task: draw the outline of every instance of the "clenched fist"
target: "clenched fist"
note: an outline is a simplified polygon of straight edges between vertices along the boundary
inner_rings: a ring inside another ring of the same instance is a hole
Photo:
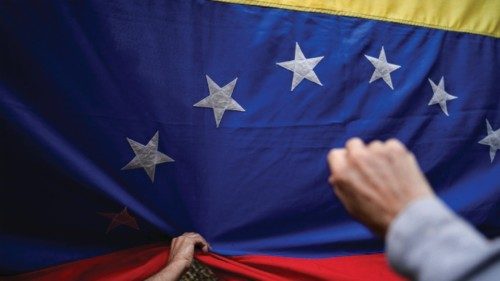
[[[331,150],[328,155],[328,161],[331,172],[329,181],[338,197],[352,216],[367,226],[377,234],[384,236],[390,224],[398,214],[413,200],[428,196],[434,196],[433,192],[419,167],[413,154],[407,150],[405,146],[397,140],[392,139],[385,142],[374,141],[367,145],[357,137],[347,141],[345,148]]]

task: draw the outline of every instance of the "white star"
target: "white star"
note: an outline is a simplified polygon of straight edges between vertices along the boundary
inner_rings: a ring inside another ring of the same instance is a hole
[[[295,90],[294,89],[304,78],[310,81],[322,86],[322,84],[313,69],[314,69],[319,62],[324,58],[324,56],[311,58],[305,58],[305,57],[298,43],[296,43],[295,54],[294,60],[282,62],[279,62],[276,64],[282,67],[293,72],[293,78],[291,87],[291,91]]]
[[[448,116],[449,116],[447,109],[447,101],[450,100],[456,99],[458,97],[448,94],[445,90],[445,86],[444,77],[440,77],[442,78],[437,86],[436,85],[430,78],[428,80],[431,85],[433,92],[433,96],[428,105],[431,106],[429,105],[439,104],[443,112]]]
[[[500,149],[500,129],[498,129],[494,131],[488,120],[486,119],[487,132],[487,136],[477,143],[490,146],[490,157],[492,163],[496,154],[496,151]]]
[[[136,156],[124,167],[121,169],[123,170],[140,168],[144,168],[151,181],[154,182],[155,171],[156,165],[166,162],[174,162],[174,160],[168,156],[158,151],[158,147],[159,135],[158,130],[153,137],[148,143],[147,145],[143,145],[135,141],[128,138],[127,139]]]
[[[385,51],[383,45],[378,58],[372,57],[365,54],[365,56],[371,63],[375,68],[374,72],[371,77],[369,84],[381,78],[385,81],[388,86],[393,90],[393,86],[391,78],[390,73],[400,68],[400,65],[392,64],[387,62]]]
[[[214,113],[216,123],[216,127],[219,127],[223,115],[226,110],[241,111],[245,111],[235,100],[231,98],[234,89],[238,78],[236,78],[232,81],[223,87],[218,86],[207,74],[206,77],[209,89],[209,96],[203,99],[194,105],[196,107],[212,108]]]

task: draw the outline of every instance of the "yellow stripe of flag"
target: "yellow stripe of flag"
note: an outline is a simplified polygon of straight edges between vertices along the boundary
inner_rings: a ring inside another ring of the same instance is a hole
[[[419,26],[462,32],[478,34],[500,38],[500,0],[214,0],[221,2],[254,5],[289,9],[293,10],[341,15],[386,21]]]

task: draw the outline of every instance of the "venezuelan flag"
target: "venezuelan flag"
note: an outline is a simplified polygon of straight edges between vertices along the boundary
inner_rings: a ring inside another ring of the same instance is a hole
[[[500,127],[500,0],[376,0],[280,0],[92,1],[0,1],[0,275],[2,280],[143,280],[160,270],[167,263],[169,239],[189,230],[199,232],[212,244],[213,253],[196,255],[198,260],[211,267],[221,280],[400,280],[389,268],[383,254],[384,243],[348,215],[327,184],[328,173],[325,157],[330,148],[342,146],[349,137],[359,136],[365,140],[399,138],[415,154],[436,192],[451,207],[489,237],[500,235],[500,155],[496,155],[497,145],[481,141]]]

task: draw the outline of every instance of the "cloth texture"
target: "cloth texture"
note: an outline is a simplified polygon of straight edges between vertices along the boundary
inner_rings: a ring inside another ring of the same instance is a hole
[[[212,245],[212,254],[198,258],[224,278],[260,280],[397,280],[382,256],[384,241],[350,217],[328,183],[329,172],[325,157],[331,148],[342,147],[349,138],[360,137],[365,141],[399,139],[413,152],[438,196],[488,238],[500,235],[500,160],[496,133],[500,127],[499,100],[500,38],[356,17],[235,4],[204,0],[0,1],[0,276],[36,276],[54,280],[123,278],[140,279],[160,269],[170,239],[185,232],[198,232]],[[429,105],[436,92],[457,96]]]
[[[456,280],[496,280],[500,274],[500,239],[489,241],[472,227],[456,215],[437,198],[427,198],[414,201],[397,217],[390,227],[386,240],[388,258],[392,267],[398,272],[413,280],[446,281]]]

